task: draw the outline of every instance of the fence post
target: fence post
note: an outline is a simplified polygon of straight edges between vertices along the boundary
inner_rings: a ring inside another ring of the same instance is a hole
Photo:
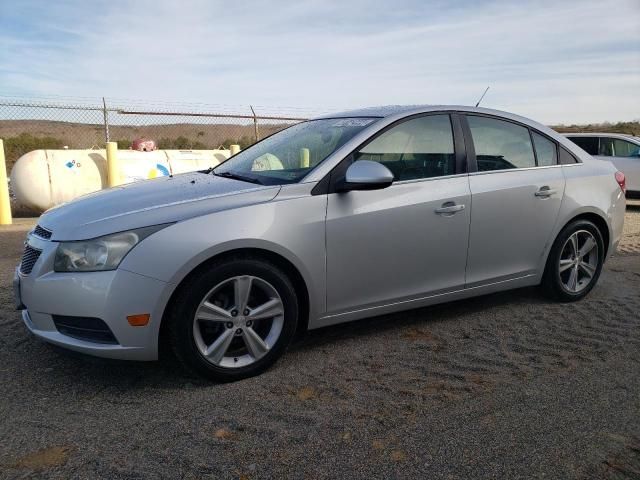
[[[108,112],[105,99],[103,96],[103,117],[104,121],[105,137],[105,142],[109,142],[110,140],[109,128],[108,117]]]
[[[231,144],[229,147],[231,157],[232,156],[240,152],[240,146],[237,144]]]
[[[7,176],[6,164],[4,150],[3,140],[0,138],[0,225],[8,225],[12,224],[12,217]]]
[[[258,120],[253,107],[250,104],[250,108],[252,112],[253,117],[254,127],[255,141],[258,142],[259,140]]]
[[[118,185],[121,183],[119,167],[118,156],[118,149],[117,142],[107,142],[106,145],[107,167],[108,187],[113,187]]]

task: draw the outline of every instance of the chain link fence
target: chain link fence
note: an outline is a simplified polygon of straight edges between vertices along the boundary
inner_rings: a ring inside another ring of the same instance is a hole
[[[250,106],[243,107],[181,103],[174,104],[119,100],[91,99],[76,100],[72,99],[40,100],[0,97],[0,136],[4,141],[8,172],[19,157],[30,151],[38,149],[74,149],[103,148],[105,141],[116,141],[120,149],[130,148],[133,140],[142,138],[154,140],[158,149],[207,149],[228,148],[232,143],[244,148],[273,133],[322,112],[317,110],[286,108],[277,109],[264,107]]]

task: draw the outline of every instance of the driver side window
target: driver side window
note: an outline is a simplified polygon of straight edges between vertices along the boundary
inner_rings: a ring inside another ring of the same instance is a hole
[[[455,173],[455,160],[453,134],[449,115],[442,114],[417,117],[407,120],[391,128],[378,136],[360,150],[355,153],[355,160],[367,160],[379,162],[385,166],[393,173],[395,181],[411,180],[451,175]]]

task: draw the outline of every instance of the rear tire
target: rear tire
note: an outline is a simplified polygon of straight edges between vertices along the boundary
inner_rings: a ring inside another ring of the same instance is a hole
[[[298,302],[294,287],[288,277],[276,265],[261,259],[241,256],[228,258],[196,272],[181,286],[170,307],[166,319],[168,323],[168,340],[176,356],[185,367],[206,378],[220,382],[229,382],[257,375],[269,368],[284,352],[294,336],[298,319]]]
[[[570,302],[582,299],[590,292],[597,282],[601,272],[604,261],[604,244],[601,232],[593,223],[587,220],[576,220],[565,227],[557,237],[550,251],[542,281],[542,285],[547,295],[553,299],[564,302]]]

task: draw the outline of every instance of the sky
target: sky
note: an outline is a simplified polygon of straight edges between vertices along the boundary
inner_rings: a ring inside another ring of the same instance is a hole
[[[279,107],[329,111],[388,104],[475,104],[487,85],[491,87],[481,105],[518,113],[548,124],[640,120],[640,0],[487,1],[369,0],[226,1],[188,0],[83,0],[0,0],[0,96],[117,98],[159,102],[193,102],[216,105],[267,105],[277,112]]]

